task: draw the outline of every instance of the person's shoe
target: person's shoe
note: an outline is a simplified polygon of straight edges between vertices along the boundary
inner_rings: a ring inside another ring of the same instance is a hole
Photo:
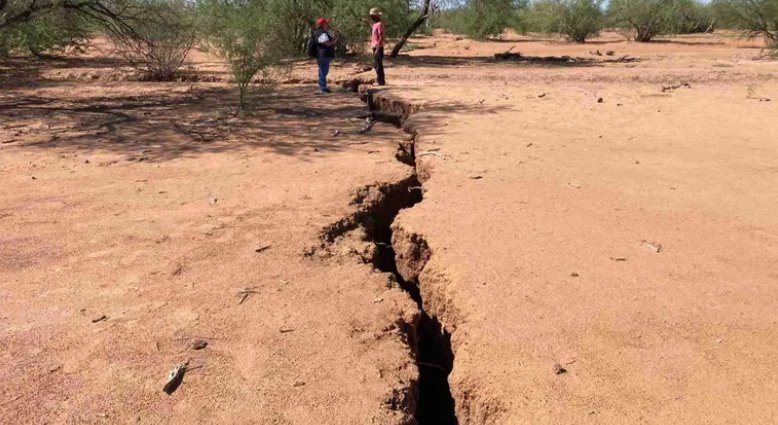
[[[330,88],[320,89],[319,93],[324,94],[330,94],[333,92],[329,89]]]

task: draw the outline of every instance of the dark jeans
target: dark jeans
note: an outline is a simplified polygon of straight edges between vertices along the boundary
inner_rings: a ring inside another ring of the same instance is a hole
[[[373,49],[374,54],[375,64],[374,65],[377,77],[376,83],[379,85],[386,85],[384,70],[383,62],[384,56],[384,47],[382,46]]]
[[[327,90],[327,78],[330,68],[331,58],[323,57],[319,57],[317,61],[319,70],[318,76],[319,90],[323,91]]]

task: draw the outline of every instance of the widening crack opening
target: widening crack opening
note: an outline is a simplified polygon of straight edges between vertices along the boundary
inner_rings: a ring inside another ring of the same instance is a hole
[[[448,376],[453,369],[454,357],[451,346],[450,335],[443,327],[436,317],[429,315],[425,310],[418,280],[406,281],[398,271],[397,258],[392,242],[392,224],[401,210],[412,207],[423,200],[423,195],[416,171],[414,139],[409,146],[400,146],[408,155],[398,155],[398,160],[413,167],[413,176],[402,184],[394,187],[386,193],[382,208],[377,208],[372,211],[371,218],[373,222],[372,231],[368,236],[377,247],[377,251],[373,261],[376,268],[393,275],[399,285],[416,303],[422,314],[414,334],[409,336],[409,342],[414,344],[413,348],[419,373],[415,419],[419,425],[450,425],[458,423],[455,412],[455,404],[448,381]],[[372,93],[368,92],[368,105],[373,113],[377,104],[372,101]],[[379,120],[379,116],[373,115]]]

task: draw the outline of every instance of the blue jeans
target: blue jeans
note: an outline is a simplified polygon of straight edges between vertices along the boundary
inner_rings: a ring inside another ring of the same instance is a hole
[[[330,64],[332,60],[331,58],[319,57],[317,61],[318,63],[318,67],[319,71],[318,75],[319,85],[319,90],[323,91],[327,89],[327,78],[330,68]]]

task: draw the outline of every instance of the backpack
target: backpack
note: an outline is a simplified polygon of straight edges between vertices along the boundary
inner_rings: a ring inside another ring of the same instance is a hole
[[[318,58],[318,44],[316,34],[317,36],[317,31],[313,30],[309,39],[307,47],[307,55],[312,58]]]

